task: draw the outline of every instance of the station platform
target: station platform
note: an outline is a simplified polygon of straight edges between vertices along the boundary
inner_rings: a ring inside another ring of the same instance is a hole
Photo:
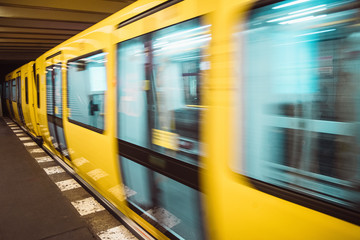
[[[129,230],[100,204],[66,172],[16,124],[7,118],[0,118],[0,240],[86,240],[99,239],[103,240],[122,239],[137,239]]]

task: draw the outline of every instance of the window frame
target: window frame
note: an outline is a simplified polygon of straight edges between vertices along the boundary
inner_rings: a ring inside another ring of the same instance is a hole
[[[28,103],[28,78],[26,75],[25,80],[25,101],[27,105]]]
[[[67,108],[70,109],[69,102],[69,95],[70,97],[69,90],[69,77],[68,64],[74,62],[83,58],[86,58],[95,55],[107,52],[102,49],[101,49],[76,57],[71,59],[66,62],[66,91],[67,97],[66,95],[67,103]],[[97,128],[93,126],[74,120],[70,118],[70,114],[67,114],[67,119],[69,122],[89,130],[102,134],[104,134],[106,126],[105,121],[106,117],[105,119],[106,114],[104,114],[104,129]],[[106,61],[104,64],[105,66],[105,70],[106,74],[105,78],[107,87],[107,89],[104,93],[104,112],[106,108],[106,93],[108,89],[108,85],[107,80],[108,76],[107,67]]]
[[[231,171],[236,175],[239,182],[246,178],[254,188],[260,191],[271,195],[311,209],[348,222],[358,225],[360,225],[360,212],[357,212],[356,209],[351,209],[340,205],[336,205],[333,203],[306,193],[295,191],[289,188],[286,188],[251,177],[244,172],[246,163],[250,159],[246,159],[244,149],[244,143],[245,133],[243,133],[245,126],[243,117],[246,113],[246,109],[244,101],[240,102],[240,110],[237,110],[237,122],[242,122],[236,126],[242,133],[236,137],[236,141],[241,141],[242,154],[237,153],[236,156],[235,162],[230,164]],[[251,6],[245,16],[244,20],[239,21],[239,17],[237,23],[242,22],[246,25],[251,18],[254,10],[260,8],[273,4],[285,1],[286,0],[265,0],[261,1],[256,1],[252,7]],[[237,82],[241,89],[236,93],[243,95],[246,91],[245,83],[246,81],[244,74],[234,75]],[[239,52],[236,55],[235,60],[240,59],[243,61],[243,53],[242,49],[246,47],[246,43],[244,41],[244,35],[236,39],[237,40],[241,39],[242,44],[235,50]],[[240,31],[248,30],[248,28],[244,27]],[[236,97],[236,102],[239,102],[240,97]],[[241,70],[246,69],[242,63]],[[234,72],[231,74],[237,74],[240,72]]]

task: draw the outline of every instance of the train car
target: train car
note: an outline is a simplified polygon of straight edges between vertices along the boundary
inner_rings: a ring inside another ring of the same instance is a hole
[[[37,109],[38,105],[37,92],[37,87],[36,89],[37,83],[36,77],[34,74],[34,66],[35,68],[34,62],[29,62],[31,63],[26,64],[21,67],[21,93],[22,105],[24,121],[23,125],[28,131],[37,141],[41,142],[39,127],[37,117]]]
[[[21,70],[21,79],[32,78],[32,108],[24,104],[25,92],[21,95],[25,126],[38,126],[32,131],[43,138],[43,147],[57,159],[68,166],[109,204],[136,223],[146,233],[143,238],[168,239],[360,239],[360,208],[359,111],[359,89],[360,38],[358,1],[298,0],[277,1],[233,0],[212,1],[198,0],[140,0],[50,50]],[[8,108],[18,123],[22,124],[17,104],[7,100]],[[16,70],[6,78],[5,91],[12,93],[12,84],[18,76]]]
[[[6,110],[10,115],[19,125],[24,127],[35,139],[39,140],[40,133],[39,132],[36,117],[36,92],[33,71],[34,62],[31,62],[24,65],[12,72],[7,75],[5,83],[4,96],[6,100]]]
[[[293,1],[222,1],[214,14],[212,41],[213,47],[209,88],[205,89],[210,105],[204,120],[204,138],[208,151],[204,159],[207,170],[204,179],[210,223],[211,235],[218,239],[234,239],[242,237],[250,239],[305,239],[359,239],[359,176],[358,127],[359,82],[358,21],[359,1]]]

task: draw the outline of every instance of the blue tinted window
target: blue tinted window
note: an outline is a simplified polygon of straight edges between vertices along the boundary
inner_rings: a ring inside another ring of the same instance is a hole
[[[5,84],[5,98],[8,99],[9,99],[9,82],[8,80]]]
[[[244,37],[245,47],[242,48],[244,59],[241,60],[244,67],[243,71],[245,104],[245,125],[244,130],[245,168],[240,170],[253,178],[352,209],[359,209],[360,203],[359,183],[360,179],[360,166],[359,157],[360,137],[358,129],[360,118],[360,102],[359,98],[360,88],[360,44],[360,33],[358,9],[354,8],[355,1],[285,1],[252,10]]]
[[[146,57],[144,53],[144,38],[139,37],[120,44],[118,51],[118,78],[120,82],[118,90],[118,117],[119,121],[118,136],[121,139],[143,147],[148,147],[149,143],[146,134],[148,133],[149,125],[148,127],[147,98],[146,91],[144,88],[146,83],[145,68],[145,63]]]
[[[48,67],[46,73],[46,89],[47,87],[46,96],[47,110],[47,114],[52,115],[54,115],[54,109],[53,111],[54,106],[53,97],[53,84],[52,77],[53,71],[52,67]]]
[[[11,100],[15,102],[16,102],[17,98],[17,93],[16,84],[16,80],[14,80],[16,79],[12,80],[11,89],[11,94],[12,92],[11,96]]]
[[[70,114],[69,119],[82,124],[99,129],[104,129],[104,99],[107,88],[106,75],[106,52],[84,57],[68,63],[68,103],[70,110]]]
[[[60,64],[55,64],[53,68],[54,80],[55,89],[56,89],[54,96],[55,100],[55,116],[61,118],[62,118],[62,77],[61,64],[59,63]]]

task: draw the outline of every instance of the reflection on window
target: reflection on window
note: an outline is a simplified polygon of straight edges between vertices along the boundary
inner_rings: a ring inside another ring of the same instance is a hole
[[[17,96],[16,101],[20,103],[21,103],[21,78],[19,75],[16,79],[16,84],[17,84],[16,88]]]
[[[360,67],[360,28],[358,24],[359,18],[356,1],[337,1],[319,0],[317,1],[300,1],[296,4],[286,5],[286,1],[253,10],[246,30],[244,53],[244,75],[245,83],[244,94],[246,98],[245,109],[245,142],[246,156],[245,173],[251,177],[286,188],[352,209],[360,209],[360,168],[359,153],[360,137],[359,133],[360,109],[359,91]]]
[[[136,163],[126,158],[121,157],[122,172],[125,185],[125,191],[127,199],[132,206],[138,212],[140,211],[141,216],[149,222],[157,226],[158,229],[164,233],[171,233],[169,239],[180,239],[199,240],[204,239],[201,223],[201,209],[199,205],[200,201],[200,197],[199,192],[185,185]]]
[[[62,118],[62,79],[61,68],[61,64],[55,64],[53,68],[53,73],[55,92],[54,96],[55,104],[55,116],[61,118]]]
[[[77,59],[68,63],[68,102],[70,110],[70,115],[69,119],[82,124],[102,130],[104,129],[104,96],[107,89],[105,64],[106,60],[106,53],[99,53],[97,54]]]
[[[121,43],[118,47],[119,99],[118,117],[119,121],[118,135],[121,139],[191,163],[197,163],[197,158],[200,153],[199,132],[199,122],[202,109],[200,90],[201,86],[202,70],[209,69],[209,64],[205,61],[204,51],[211,39],[209,25],[201,25],[199,19],[194,19]]]
[[[11,90],[12,88],[11,100],[15,102],[16,102],[17,97],[16,84],[16,80],[14,80],[16,79],[12,80],[12,86]]]
[[[146,81],[145,70],[145,55],[143,52],[144,46],[142,37],[134,39],[120,44],[120,48],[118,49],[118,53],[119,61],[118,59],[119,69],[118,74],[119,78],[118,85],[119,95],[118,106],[119,118],[118,137],[124,140],[143,147],[148,147],[148,138],[145,136],[148,134],[149,124],[147,116],[148,115],[146,106],[147,102],[146,84],[150,84]]]

